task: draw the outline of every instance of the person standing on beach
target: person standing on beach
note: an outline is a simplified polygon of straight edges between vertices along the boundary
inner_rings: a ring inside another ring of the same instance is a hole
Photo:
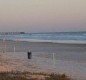
[[[31,59],[32,57],[32,53],[30,49],[27,53],[28,57],[28,59]]]

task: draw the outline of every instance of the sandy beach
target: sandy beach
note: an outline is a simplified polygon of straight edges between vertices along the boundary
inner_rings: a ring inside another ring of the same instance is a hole
[[[77,79],[78,80],[82,80],[86,79],[86,50],[86,45],[79,44],[75,45],[77,44],[60,44],[56,43],[58,44],[52,43],[45,43],[39,42],[41,43],[35,42],[26,42],[22,41],[24,42],[16,41],[17,42],[13,41],[6,41],[4,44],[2,40],[0,40],[0,71],[25,71],[34,72],[38,72],[53,73],[51,72],[59,73],[63,73],[67,74],[67,75]],[[32,52],[32,59],[28,59],[27,56],[27,51],[30,49]],[[53,63],[53,53],[55,53],[55,60],[54,58],[55,63]],[[14,46],[15,48],[15,53],[14,50]]]

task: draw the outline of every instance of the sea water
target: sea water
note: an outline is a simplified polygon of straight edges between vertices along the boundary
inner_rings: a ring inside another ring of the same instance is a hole
[[[0,35],[0,39],[4,39],[2,38],[9,39],[32,39],[36,40],[34,39],[39,40],[52,40],[50,41],[57,40],[74,40],[78,41],[76,40],[81,41],[85,41],[86,39],[86,32],[49,32],[51,33],[48,32],[46,33],[32,33],[18,34],[12,34],[4,35]]]

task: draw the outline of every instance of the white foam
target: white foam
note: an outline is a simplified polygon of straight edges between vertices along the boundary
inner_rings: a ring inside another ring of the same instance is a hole
[[[15,39],[15,41],[21,41],[34,42],[45,42],[56,43],[60,43],[73,44],[86,44],[86,41],[76,40],[44,40],[32,39]]]

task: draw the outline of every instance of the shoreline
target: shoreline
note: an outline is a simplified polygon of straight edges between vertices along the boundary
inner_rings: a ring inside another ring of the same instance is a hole
[[[73,44],[77,45],[81,44],[82,45],[86,45],[86,40],[44,40],[32,39],[0,39],[1,40],[4,42],[5,41],[12,41],[19,42],[17,41],[24,42],[28,42],[41,43],[47,43],[60,44]]]
[[[86,41],[84,39],[83,41],[79,40],[44,40],[32,39],[15,39],[12,41],[22,41],[33,42],[37,42],[41,43],[39,42],[46,43],[52,43],[65,44],[86,44]]]

